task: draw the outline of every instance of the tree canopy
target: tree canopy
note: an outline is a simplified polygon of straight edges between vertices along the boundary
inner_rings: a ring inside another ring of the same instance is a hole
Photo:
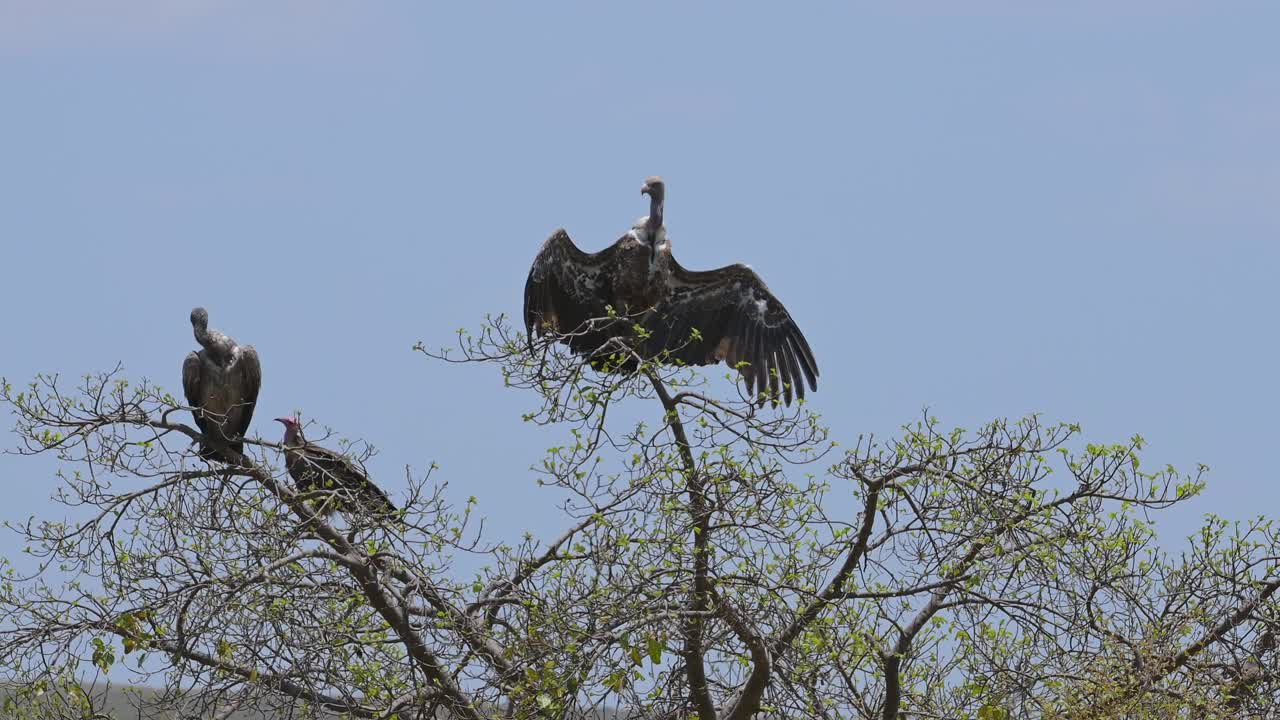
[[[563,496],[563,528],[550,538],[483,528],[478,504],[426,473],[406,472],[395,519],[325,514],[315,492],[300,492],[288,478],[280,444],[250,437],[238,463],[202,462],[192,441],[225,445],[187,424],[184,404],[159,385],[115,369],[71,381],[54,375],[2,386],[0,400],[15,418],[15,454],[55,456],[62,464],[51,499],[65,509],[10,525],[39,565],[25,575],[6,562],[0,593],[0,677],[10,685],[5,717],[94,717],[108,680],[156,687],[150,706],[200,718],[254,710],[289,717],[430,718],[580,718],[612,712],[643,718],[1141,718],[1262,716],[1274,711],[1279,537],[1268,519],[1236,523],[1210,517],[1176,554],[1163,549],[1153,526],[1158,513],[1201,492],[1203,467],[1187,473],[1143,461],[1143,439],[1089,443],[1077,426],[1029,416],[961,430],[925,414],[891,438],[836,436],[805,401],[787,409],[712,393],[698,371],[637,361],[628,373],[601,373],[547,337],[531,344],[499,316],[448,349],[418,348],[444,377],[451,363],[482,363],[530,401],[526,421],[555,427],[563,439],[532,467],[532,478]],[[624,404],[647,419],[623,424],[612,410]],[[363,444],[336,444],[358,462]]]

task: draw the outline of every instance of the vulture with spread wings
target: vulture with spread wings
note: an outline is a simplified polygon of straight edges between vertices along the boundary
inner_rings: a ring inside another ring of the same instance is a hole
[[[597,253],[582,252],[563,229],[555,231],[538,252],[525,284],[524,317],[528,338],[551,333],[577,353],[592,358],[594,366],[625,370],[634,367],[636,358],[655,359],[672,364],[709,365],[723,360],[743,374],[749,395],[792,403],[793,394],[803,399],[806,383],[816,392],[818,369],[809,344],[784,306],[751,268],[741,263],[710,271],[689,271],[675,261],[663,221],[665,186],[660,178],[650,177],[640,191],[650,196],[650,213],[612,245]]]

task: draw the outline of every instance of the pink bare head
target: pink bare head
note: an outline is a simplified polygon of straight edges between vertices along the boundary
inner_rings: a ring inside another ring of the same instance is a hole
[[[275,418],[275,421],[283,424],[285,428],[285,433],[283,442],[287,444],[291,442],[299,436],[300,432],[300,419],[296,416],[283,417]]]

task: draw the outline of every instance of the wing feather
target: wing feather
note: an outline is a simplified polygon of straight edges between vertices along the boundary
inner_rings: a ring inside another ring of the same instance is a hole
[[[768,372],[771,403],[776,406],[781,395],[781,378],[777,356],[778,352],[775,339],[771,338],[767,342],[765,353],[768,363]],[[770,331],[769,335],[774,334]]]
[[[193,351],[186,356],[183,365],[183,384],[184,394],[188,404],[191,408],[193,419],[197,427],[203,435],[208,435],[216,425],[207,418],[203,410],[203,391],[202,362],[199,352]],[[200,442],[199,455],[206,460],[214,460],[217,456],[213,449]]]
[[[748,395],[754,395],[757,376],[756,337],[758,329],[754,324],[744,323],[742,339],[742,360],[744,364],[738,369],[745,379]]]
[[[781,332],[780,337],[778,352],[783,374],[786,403],[790,403],[792,397],[803,398],[804,388],[804,379],[800,367],[800,363],[791,344],[789,332]]]
[[[236,424],[233,428],[234,438],[243,438],[247,434],[260,390],[262,375],[259,355],[253,346],[240,346],[240,355],[237,361],[237,368],[239,375],[238,383],[242,396]],[[234,443],[238,452],[243,452],[243,443]]]
[[[384,491],[372,482],[361,468],[348,456],[317,445],[308,444],[290,451],[289,471],[302,492],[317,490],[342,491],[365,506],[366,510],[381,513],[392,513],[397,508]]]
[[[647,352],[654,356],[665,349],[687,364],[706,365],[724,360],[732,366],[743,360],[750,364],[740,369],[750,394],[781,392],[789,405],[793,393],[784,386],[791,383],[796,397],[804,398],[804,380],[816,391],[818,368],[806,339],[783,305],[753,270],[740,264],[709,271],[689,271],[672,260],[671,290],[648,322],[652,334]],[[688,341],[688,332],[696,327],[701,339]]]
[[[590,321],[608,317],[608,300],[612,295],[615,249],[617,244],[596,253],[585,253],[575,245],[565,230],[557,229],[543,244],[533,263],[526,281],[524,300],[524,320],[529,343],[535,337],[551,332],[563,334],[571,349],[581,354],[588,354],[599,348],[612,337],[627,332],[627,322],[602,323]]]
[[[807,341],[797,327],[793,327],[788,334],[789,341],[801,362],[805,374],[811,388],[816,389],[818,370],[817,364]]]
[[[776,328],[771,328],[767,333],[767,346],[765,351],[769,364],[769,370],[771,398],[771,402],[776,406],[782,396],[783,387],[786,381],[782,374],[782,362],[781,357],[783,349],[779,342],[779,334]]]
[[[198,352],[192,351],[186,357],[183,364],[182,375],[184,394],[188,405],[193,408],[193,415],[198,427],[205,433],[205,421],[198,409],[201,405],[201,362]]]
[[[791,403],[791,386],[785,336],[775,331],[772,362],[772,375],[776,377],[777,389],[772,402],[777,403],[784,400],[787,405]]]

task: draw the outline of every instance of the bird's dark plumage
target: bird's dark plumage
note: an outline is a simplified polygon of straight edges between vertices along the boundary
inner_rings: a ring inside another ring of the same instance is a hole
[[[621,241],[597,253],[584,253],[573,243],[565,230],[559,229],[548,238],[535,260],[525,286],[524,317],[530,340],[538,333],[548,329],[561,333],[566,344],[579,354],[590,354],[601,348],[610,338],[631,335],[620,315],[626,312],[626,306],[614,305],[614,277],[622,269],[618,267]]]
[[[243,438],[248,431],[261,385],[261,368],[258,354],[252,346],[242,346],[220,331],[208,329],[208,313],[202,308],[195,308],[190,317],[195,337],[202,349],[188,353],[183,365],[183,386],[186,399],[191,408],[195,422],[205,436],[223,440],[236,453],[243,453]],[[233,458],[221,456],[212,443],[200,442],[200,456],[205,459],[233,462]]]
[[[644,358],[689,365],[711,365],[723,360],[743,374],[749,392],[791,402],[794,395],[803,398],[806,384],[815,391],[819,369],[809,344],[788,312],[754,271],[741,263],[710,271],[689,271],[675,261],[662,219],[666,185],[658,178],[648,178],[641,191],[651,197],[650,213],[611,246],[595,254],[580,251],[562,228],[553,233],[536,256],[525,286],[524,319],[529,338],[554,331],[577,354],[592,356],[596,364],[621,350]],[[643,339],[634,330],[636,324],[644,328]],[[619,363],[624,370],[634,363]]]
[[[769,290],[761,278],[746,265],[738,264],[710,271],[689,271],[673,260],[668,292],[645,327],[651,334],[646,343],[647,353],[654,356],[666,349],[672,358],[689,365],[710,365],[724,360],[732,367],[740,367],[750,393],[767,388],[773,398],[782,397],[789,406],[794,393],[803,399],[806,383],[816,391],[818,368],[807,341],[783,305]]]
[[[293,417],[275,419],[285,425],[284,445],[287,469],[300,492],[327,491],[333,493],[333,498],[318,503],[324,514],[328,515],[340,507],[346,509],[358,508],[363,513],[375,516],[391,516],[397,509],[385,492],[375,485],[355,462],[345,455],[307,442],[303,436],[299,420]]]

